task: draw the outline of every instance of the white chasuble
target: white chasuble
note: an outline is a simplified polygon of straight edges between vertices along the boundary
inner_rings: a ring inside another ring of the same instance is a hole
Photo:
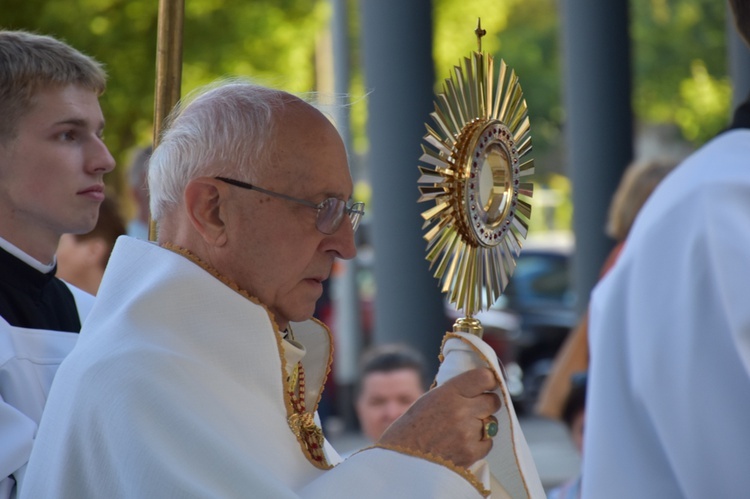
[[[482,497],[475,483],[467,479],[468,473],[415,456],[379,448],[364,450],[339,463],[339,457],[326,443],[321,451],[326,462],[316,464],[288,423],[293,409],[287,389],[287,369],[282,337],[269,312],[182,255],[145,241],[122,237],[117,242],[94,305],[75,348],[61,366],[53,384],[20,494],[20,498],[202,498],[211,497],[316,498],[349,497],[469,498]],[[316,321],[291,324],[296,341],[304,346],[305,404],[308,411],[315,411],[329,369],[331,354],[329,332]]]

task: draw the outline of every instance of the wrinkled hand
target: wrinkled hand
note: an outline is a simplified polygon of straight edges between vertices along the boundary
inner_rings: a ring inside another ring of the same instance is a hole
[[[488,454],[492,447],[492,439],[482,440],[483,420],[499,410],[501,406],[500,398],[496,394],[487,392],[496,389],[498,385],[490,369],[479,368],[462,373],[430,391],[417,400],[408,411],[393,423],[382,436],[378,443],[385,446],[397,446],[418,452],[427,452],[448,460],[461,467],[468,467]]]

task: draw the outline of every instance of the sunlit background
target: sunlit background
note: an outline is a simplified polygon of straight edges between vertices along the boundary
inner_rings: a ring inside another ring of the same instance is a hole
[[[368,118],[369,105],[384,92],[366,79],[366,56],[377,58],[376,50],[365,50],[365,5],[406,5],[383,0],[185,0],[182,95],[219,77],[244,76],[267,85],[297,93],[316,91],[328,101],[348,104],[343,133],[349,146],[356,199],[367,202],[367,215],[359,232],[359,258],[336,269],[331,286],[316,314],[332,327],[336,343],[334,370],[320,410],[328,435],[354,427],[351,400],[358,355],[368,344],[401,339],[418,347],[436,364],[441,335],[458,313],[442,302],[423,257],[424,242],[420,240],[416,184],[420,136],[408,137],[410,147],[398,157],[404,178],[381,179],[395,171],[373,159],[392,143],[379,143]],[[574,217],[574,173],[581,174],[571,162],[571,112],[565,108],[565,70],[572,66],[565,56],[563,14],[575,13],[572,4],[588,9],[586,3],[569,0],[422,0],[430,29],[422,27],[394,29],[378,23],[380,41],[405,52],[426,33],[433,51],[426,74],[434,74],[433,88],[425,85],[424,92],[430,99],[460,60],[478,47],[474,32],[479,16],[486,33],[481,48],[504,61],[519,74],[530,116],[536,170],[530,236],[547,241],[535,254],[533,248],[518,265],[516,284],[498,303],[495,317],[486,317],[486,337],[506,364],[509,385],[521,411],[536,381],[585,306],[587,293],[604,258],[604,250],[593,251],[580,235],[604,238],[603,213],[582,229]],[[607,211],[604,203],[629,159],[656,157],[682,158],[727,127],[738,94],[730,77],[730,44],[726,2],[714,0],[629,0],[629,60],[609,60],[605,72],[622,65],[631,80],[626,86],[632,111],[632,147],[616,158],[618,164],[600,164],[601,171],[612,170],[600,200],[578,197],[578,210]],[[135,150],[153,140],[157,0],[0,0],[0,28],[28,30],[57,37],[106,64],[109,86],[101,101],[106,120],[105,139],[119,166],[105,181],[129,218],[136,209],[127,189],[127,167]],[[575,265],[589,267],[589,280],[576,290],[570,274]],[[546,485],[562,479],[572,468],[550,474],[538,461]],[[383,69],[401,76],[412,71],[424,76],[425,70],[391,64]],[[540,351],[540,338],[528,340],[533,327],[553,337]],[[535,307],[532,319],[548,321],[529,327],[523,299]],[[590,120],[612,111],[606,103],[586,116]],[[403,115],[387,117],[388,126],[401,127]],[[387,304],[378,306],[377,289],[386,289]],[[590,179],[600,165],[582,168]],[[629,112],[624,134],[631,140]],[[388,266],[403,258],[404,268]],[[373,214],[384,223],[374,229]],[[385,262],[378,274],[374,261]],[[408,183],[404,191],[390,189]]]
[[[633,105],[644,147],[653,147],[652,141],[679,151],[702,144],[726,125],[731,99],[731,83],[727,74],[725,5],[714,0],[631,0],[631,31],[633,46]],[[561,100],[559,9],[556,0],[433,0],[433,31],[436,90],[453,65],[477,45],[472,31],[479,15],[488,34],[482,47],[518,70],[527,99],[537,161],[537,183],[554,191],[543,199],[553,205],[545,217],[533,217],[534,229],[568,230],[571,222],[570,186],[566,176],[561,136],[565,115]],[[332,91],[331,35],[328,28],[333,8],[328,0],[186,0],[183,93],[223,75],[243,75],[293,92]],[[0,25],[6,28],[23,28],[59,37],[105,63],[111,79],[102,103],[107,120],[106,140],[120,166],[126,164],[133,146],[148,144],[152,135],[157,2],[153,0],[2,0]],[[367,89],[363,77],[359,37],[361,20],[357,0],[348,2],[353,151],[357,156],[366,156],[368,141],[365,133]],[[124,168],[118,169],[107,182],[116,190],[122,192]]]

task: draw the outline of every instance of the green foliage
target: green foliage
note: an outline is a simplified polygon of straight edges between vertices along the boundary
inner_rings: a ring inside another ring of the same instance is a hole
[[[534,191],[532,215],[530,221],[529,232],[539,233],[550,232],[572,232],[572,218],[573,214],[572,197],[572,186],[568,177],[554,173],[546,175],[538,175],[534,182]]]
[[[699,145],[716,134],[727,124],[730,113],[731,93],[727,76],[727,58],[725,22],[726,3],[709,0],[631,0],[632,22],[634,89],[633,105],[637,116],[642,122],[657,123],[677,123],[685,138]]]
[[[504,59],[509,66],[515,69],[523,89],[528,108],[534,143],[534,153],[537,158],[559,142],[563,116],[561,93],[561,82],[558,9],[556,0],[535,0],[522,2],[508,17],[508,25],[499,35],[499,47],[494,57]],[[549,170],[561,172],[559,165],[548,165]]]
[[[679,126],[685,138],[698,145],[717,133],[726,125],[730,112],[730,93],[728,80],[725,21],[726,3],[713,0],[631,0],[632,69],[633,73],[633,106],[637,120],[642,123],[674,123]],[[518,73],[529,108],[535,155],[544,155],[548,149],[559,143],[564,114],[561,99],[561,52],[559,44],[559,6],[556,0],[532,0],[497,3],[479,0],[435,0],[435,57],[439,84],[447,76],[450,68],[477,46],[471,32],[479,14],[488,33],[483,42],[483,49],[502,59]],[[548,170],[559,171],[552,165]]]
[[[694,143],[703,143],[710,139],[719,131],[727,126],[728,104],[731,100],[732,87],[728,78],[717,79],[710,76],[703,60],[695,60],[691,66],[691,77],[681,81],[678,94],[681,99],[675,110],[674,117],[686,138]]]
[[[480,16],[482,28],[488,33],[482,40],[482,50],[491,53],[498,49],[499,42],[498,35],[507,25],[508,14],[514,4],[518,4],[520,0],[512,0],[504,2],[493,2],[493,9],[487,9],[488,0],[433,0],[433,22],[434,26],[433,47],[433,54],[438,81],[435,90],[441,92],[443,80],[449,77],[452,72],[452,68],[458,64],[473,51],[477,50],[477,39],[474,33],[478,19]]]

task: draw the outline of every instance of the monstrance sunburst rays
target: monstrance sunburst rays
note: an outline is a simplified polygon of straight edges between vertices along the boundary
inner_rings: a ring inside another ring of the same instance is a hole
[[[499,298],[515,268],[515,262],[528,231],[534,185],[526,177],[534,173],[534,163],[529,154],[531,150],[530,125],[523,93],[516,74],[501,59],[497,81],[494,77],[494,61],[492,56],[481,51],[481,37],[484,33],[480,25],[476,30],[480,49],[464,59],[462,66],[455,66],[453,74],[444,81],[443,92],[436,97],[432,118],[435,128],[427,124],[420,161],[431,166],[420,166],[420,202],[434,201],[435,205],[422,213],[427,244],[427,257],[436,277],[442,281],[442,291],[449,294],[449,301],[462,311],[470,322],[476,312],[488,308]],[[472,332],[481,334],[481,326]]]

